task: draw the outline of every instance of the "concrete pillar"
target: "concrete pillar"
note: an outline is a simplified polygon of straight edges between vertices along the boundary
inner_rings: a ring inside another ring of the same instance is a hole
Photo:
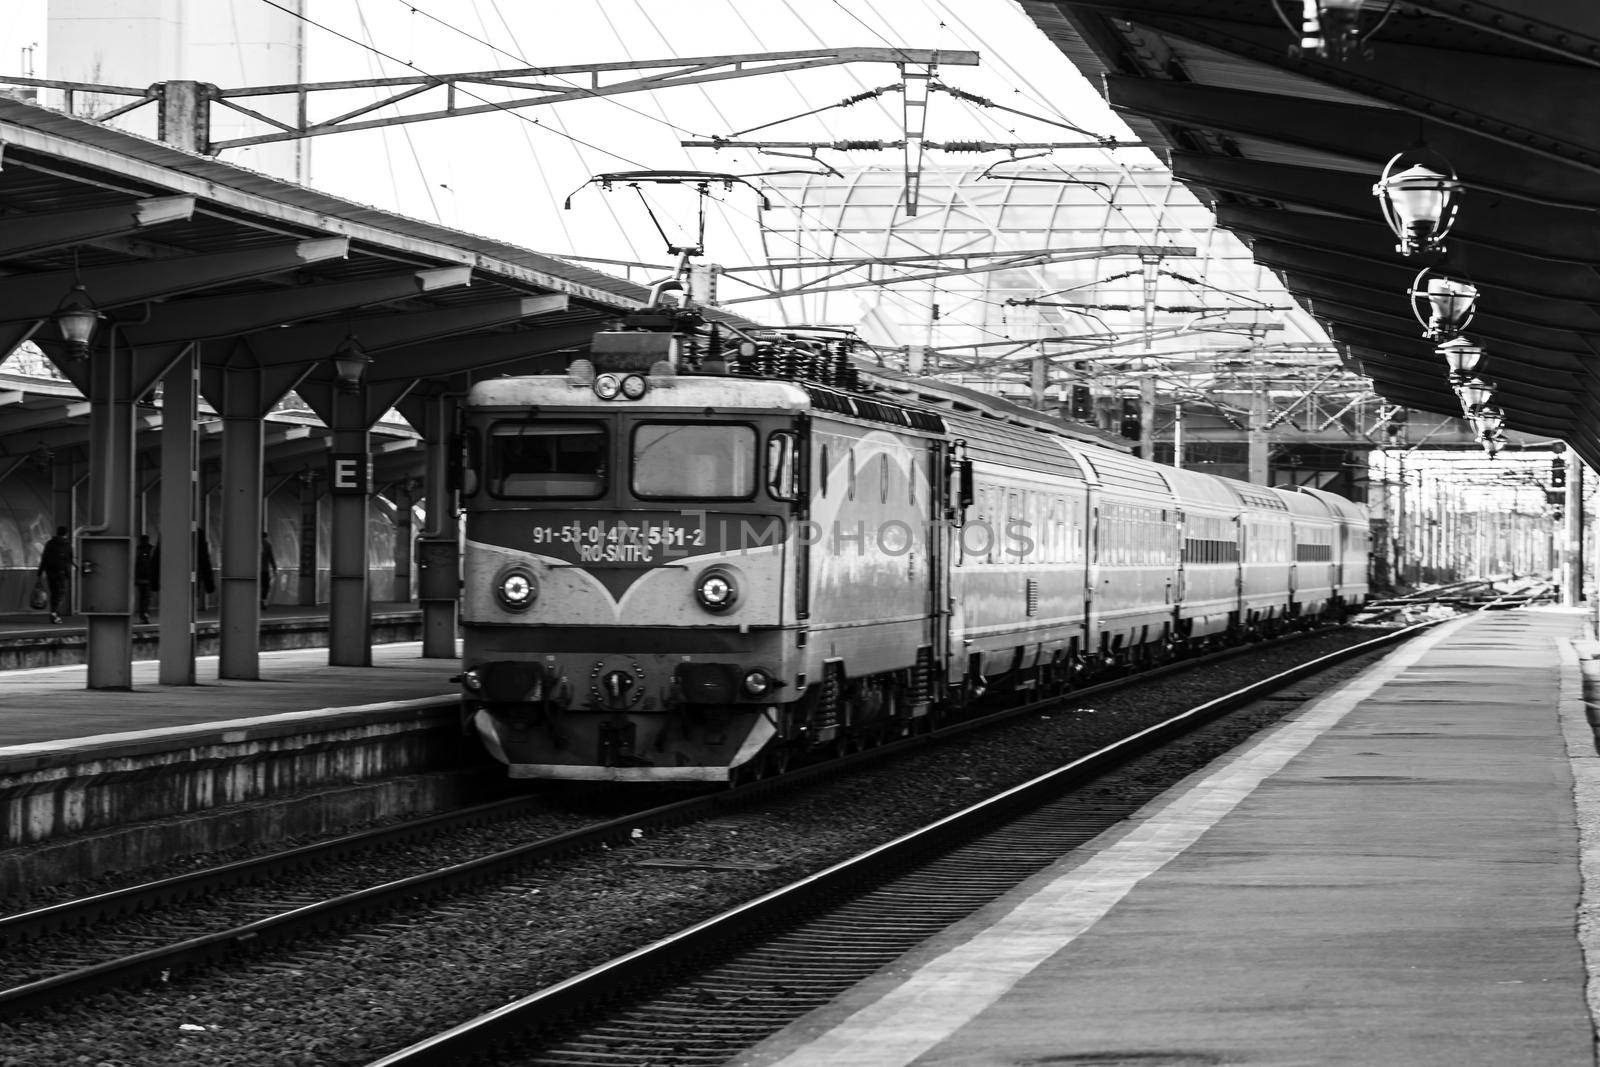
[[[218,576],[220,641],[219,678],[259,680],[259,583],[260,536],[262,528],[264,439],[262,419],[266,406],[259,370],[247,368],[224,372],[221,472],[221,542],[214,553]]]
[[[396,483],[394,493],[395,521],[394,547],[393,552],[394,563],[392,600],[403,603],[411,600],[411,587],[412,545],[414,529],[413,516],[415,479],[403,478]]]
[[[423,657],[455,658],[460,584],[459,533],[455,493],[450,486],[451,439],[454,426],[455,397],[430,397],[425,408],[423,437],[427,445],[423,488],[426,510],[424,532],[417,545],[419,556],[418,595],[423,611]]]
[[[199,393],[199,350],[196,346],[172,365],[162,379],[162,424],[160,433],[159,560],[159,682],[166,685],[195,685],[196,679],[195,533],[198,519],[198,480],[197,409]]]
[[[133,418],[134,396],[133,354],[112,325],[105,328],[105,349],[89,351],[90,419],[89,523],[79,528],[76,547],[78,568],[73,591],[78,610],[87,616],[87,689],[129,689],[132,685],[132,644],[131,637],[135,435]]]
[[[1253,484],[1268,485],[1270,480],[1268,437],[1268,416],[1267,397],[1263,386],[1259,381],[1253,385],[1248,427],[1248,481]]]
[[[1139,416],[1139,452],[1141,459],[1154,462],[1154,446],[1156,403],[1156,382],[1148,372],[1140,381]]]
[[[367,549],[371,459],[364,392],[335,391],[332,404],[333,418],[329,472],[332,524],[330,543],[330,629],[329,664],[337,666],[371,666],[371,604]]]
[[[1561,589],[1563,606],[1576,607],[1582,602],[1584,565],[1583,542],[1583,518],[1582,511],[1585,464],[1574,452],[1568,457],[1565,493],[1564,519],[1565,549],[1562,555]]]
[[[297,480],[298,485],[300,512],[299,569],[297,603],[301,606],[314,606],[317,602],[318,558],[318,542],[319,534],[317,473],[309,468],[301,472]]]

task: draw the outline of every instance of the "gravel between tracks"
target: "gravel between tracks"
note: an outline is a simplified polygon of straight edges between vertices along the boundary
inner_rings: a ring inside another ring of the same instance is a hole
[[[1060,765],[1135,728],[1327,652],[1378,636],[1384,630],[1365,627],[1319,635],[1168,680],[1160,680],[1059,713],[1041,715],[744,812],[636,840],[634,845],[526,874],[497,888],[330,938],[313,948],[249,958],[141,990],[103,995],[81,1005],[47,1011],[0,1027],[0,1067],[70,1064],[92,1067],[263,1067],[360,1065],[456,1022],[506,1003]],[[680,868],[642,865],[651,858],[685,863]],[[1219,753],[1240,738],[1230,735],[1214,742]]]

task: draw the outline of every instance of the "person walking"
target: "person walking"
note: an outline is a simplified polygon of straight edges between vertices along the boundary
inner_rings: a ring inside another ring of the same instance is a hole
[[[61,612],[65,604],[74,562],[74,551],[65,526],[58,526],[53,537],[46,542],[42,549],[38,573],[43,576],[48,587],[50,619],[52,623],[58,624],[62,621]]]
[[[137,609],[141,623],[150,623],[150,610],[153,592],[159,581],[159,557],[156,547],[150,543],[149,535],[141,534],[136,549],[134,563],[134,579],[137,595]]]
[[[276,576],[278,571],[278,566],[268,534],[263,531],[261,538],[259,588],[261,609],[266,609],[270,601]]]

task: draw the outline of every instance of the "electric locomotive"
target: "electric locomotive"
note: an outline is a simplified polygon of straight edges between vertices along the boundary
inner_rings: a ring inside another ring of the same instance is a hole
[[[659,300],[595,339],[564,373],[480,381],[464,406],[461,487],[465,511],[462,714],[513,777],[564,780],[722,782],[782,772],[793,759],[873,744],[913,731],[995,689],[1058,692],[1097,672],[1157,661],[1187,646],[1332,619],[1365,595],[1365,518],[1330,493],[1304,496],[1166,468],[1070,438],[1060,423],[980,394],[859,366],[842,340],[807,331],[744,333]]]

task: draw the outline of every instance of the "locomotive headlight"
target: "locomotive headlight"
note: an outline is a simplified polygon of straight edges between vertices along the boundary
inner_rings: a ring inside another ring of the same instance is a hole
[[[647,393],[648,385],[644,376],[636,374],[631,374],[622,378],[620,385],[621,393],[626,400],[639,400]]]
[[[483,686],[481,676],[476,668],[472,668],[449,679],[460,684],[469,691],[474,693],[481,692]]]
[[[760,697],[769,691],[773,685],[773,678],[763,670],[758,668],[748,671],[744,676],[742,682],[744,692],[750,697]]]
[[[606,373],[598,376],[595,380],[592,388],[597,397],[603,400],[613,400],[622,392],[622,381],[616,374]]]
[[[713,569],[705,572],[700,576],[696,584],[696,595],[700,603],[706,610],[714,612],[723,612],[732,608],[737,601],[738,593],[737,586],[731,574],[721,569]]]
[[[519,612],[527,610],[536,600],[538,593],[537,581],[531,572],[521,566],[509,568],[501,574],[495,588],[496,597],[504,608],[510,611]]]

